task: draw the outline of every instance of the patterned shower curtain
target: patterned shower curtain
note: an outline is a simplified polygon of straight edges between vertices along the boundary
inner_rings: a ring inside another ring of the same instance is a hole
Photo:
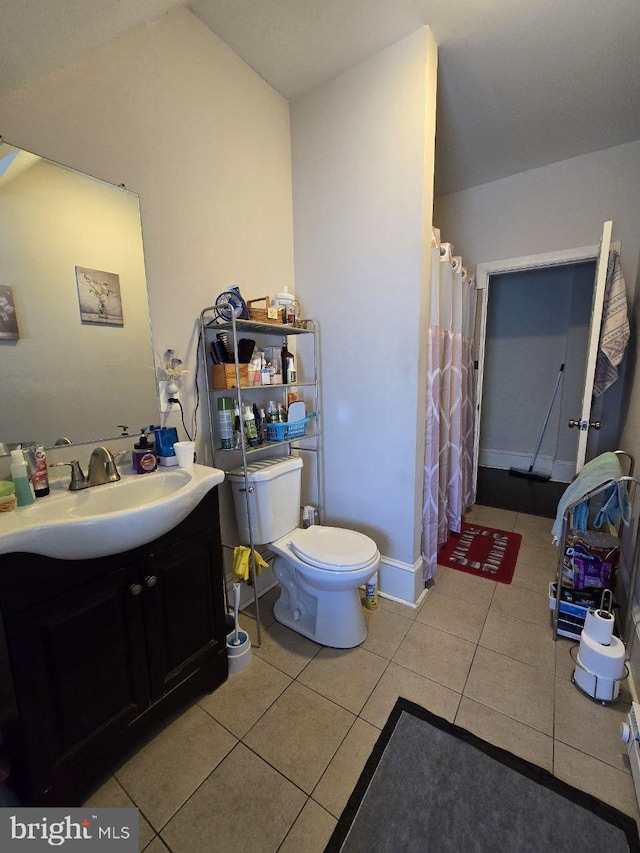
[[[474,401],[475,379],[473,361],[473,335],[475,323],[476,292],[474,278],[468,276],[459,257],[453,257],[451,244],[440,243],[438,228],[433,230],[431,253],[431,279],[429,313],[429,326],[427,332],[427,408],[425,430],[425,455],[421,554],[425,581],[436,575],[438,550],[447,540],[449,531],[460,532],[462,517],[475,501],[473,477]]]

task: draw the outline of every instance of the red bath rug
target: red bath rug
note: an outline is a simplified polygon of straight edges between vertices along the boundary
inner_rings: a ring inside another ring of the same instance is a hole
[[[461,534],[451,533],[447,541],[438,554],[438,564],[447,567],[509,585],[512,579],[522,538],[519,534],[462,522]]]

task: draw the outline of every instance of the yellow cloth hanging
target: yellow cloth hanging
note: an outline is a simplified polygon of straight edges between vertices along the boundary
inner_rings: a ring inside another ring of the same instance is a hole
[[[250,575],[250,548],[246,546],[238,546],[234,548],[233,569],[233,574],[245,581],[249,580]],[[267,568],[268,564],[254,548],[254,554],[256,571],[256,575],[260,576],[262,568]]]

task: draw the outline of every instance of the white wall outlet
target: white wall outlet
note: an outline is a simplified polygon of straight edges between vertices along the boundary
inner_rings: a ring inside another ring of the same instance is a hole
[[[160,380],[158,383],[159,409],[161,414],[169,413],[173,411],[179,411],[179,405],[176,403],[169,403],[168,400],[167,388],[170,383],[168,380]]]

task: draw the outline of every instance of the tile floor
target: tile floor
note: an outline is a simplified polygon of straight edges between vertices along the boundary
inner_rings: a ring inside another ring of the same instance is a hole
[[[571,682],[570,641],[552,642],[546,584],[553,576],[557,550],[549,542],[550,520],[478,505],[467,517],[479,523],[523,534],[522,546],[512,585],[506,586],[442,568],[435,585],[418,611],[381,599],[377,612],[366,612],[369,634],[363,645],[351,650],[325,649],[273,621],[274,590],[263,597],[263,647],[254,649],[253,664],[187,710],[128,761],[87,801],[94,806],[138,805],[140,812],[140,848],[150,853],[214,853],[218,851],[304,853],[322,851],[397,697],[402,695],[487,740],[521,756],[638,819],[636,799],[624,748],[617,731],[629,708],[629,693],[612,706],[602,707],[582,695]],[[242,616],[244,628],[255,635],[255,622]]]

